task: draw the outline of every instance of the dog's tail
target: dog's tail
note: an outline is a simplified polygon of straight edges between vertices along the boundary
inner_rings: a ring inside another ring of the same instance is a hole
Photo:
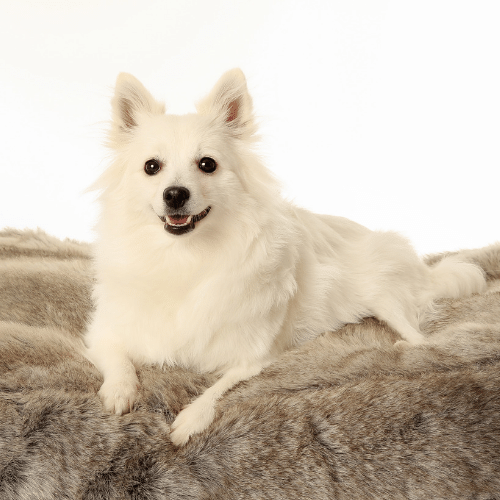
[[[443,258],[438,262],[430,267],[432,284],[432,299],[443,298],[454,298],[465,297],[477,293],[483,292],[486,288],[485,274],[481,268],[475,264],[467,261],[457,255],[450,255]]]

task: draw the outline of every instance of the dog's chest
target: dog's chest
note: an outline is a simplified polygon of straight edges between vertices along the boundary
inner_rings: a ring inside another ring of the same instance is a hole
[[[155,284],[155,286],[137,288],[129,291],[126,308],[130,311],[126,339],[129,353],[135,361],[175,364],[191,367],[205,371],[215,370],[231,363],[235,349],[238,344],[239,325],[248,323],[250,312],[247,310],[250,302],[255,307],[255,300],[249,300],[244,284],[232,283],[224,275],[203,280],[196,285],[191,287]]]

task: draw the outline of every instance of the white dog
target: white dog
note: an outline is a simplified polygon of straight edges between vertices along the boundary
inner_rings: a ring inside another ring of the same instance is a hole
[[[181,445],[212,422],[216,400],[234,385],[257,374],[286,349],[367,316],[375,316],[397,331],[408,344],[419,344],[425,340],[419,330],[419,319],[435,298],[460,296],[482,291],[486,284],[480,268],[448,257],[433,267],[425,266],[404,238],[393,232],[373,232],[347,219],[309,213],[282,198],[275,180],[253,151],[256,128],[245,78],[239,69],[224,74],[209,95],[197,105],[197,113],[180,116],[165,114],[165,109],[132,75],[119,74],[112,103],[113,119],[108,142],[115,154],[114,161],[98,181],[102,207],[95,257],[97,280],[94,293],[96,309],[86,336],[90,357],[105,377],[99,393],[106,409],[119,414],[132,410],[139,388],[135,367],[144,363],[177,365],[204,372],[217,371],[222,377],[201,396],[179,413],[171,428],[172,442]]]

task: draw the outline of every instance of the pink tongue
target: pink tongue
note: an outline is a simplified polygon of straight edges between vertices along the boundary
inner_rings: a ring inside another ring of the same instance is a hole
[[[178,216],[169,216],[169,219],[171,223],[176,224],[183,224],[187,222],[188,216],[184,217]]]

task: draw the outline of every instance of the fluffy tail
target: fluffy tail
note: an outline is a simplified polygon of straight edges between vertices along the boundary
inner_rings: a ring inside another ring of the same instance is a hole
[[[454,298],[465,297],[475,293],[482,293],[486,288],[486,284],[485,275],[482,269],[473,263],[467,262],[458,256],[447,256],[430,268],[433,287],[432,299],[443,298]]]

